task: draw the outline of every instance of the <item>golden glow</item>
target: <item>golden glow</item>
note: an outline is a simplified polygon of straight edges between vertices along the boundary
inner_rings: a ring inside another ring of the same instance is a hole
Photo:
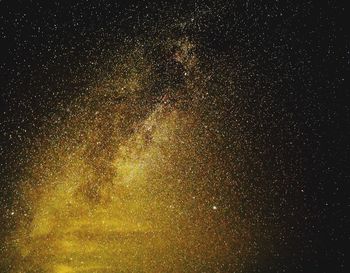
[[[238,224],[233,230],[223,207],[213,196],[212,185],[221,183],[225,176],[218,167],[217,157],[211,149],[212,137],[205,129],[206,125],[200,116],[200,108],[195,101],[199,88],[195,78],[187,79],[184,87],[191,96],[187,101],[193,107],[185,110],[164,100],[149,106],[146,101],[152,101],[141,92],[151,86],[152,71],[151,66],[140,50],[135,50],[120,67],[115,77],[107,82],[108,88],[103,85],[95,89],[82,100],[81,104],[73,114],[67,118],[60,133],[56,134],[47,142],[40,142],[41,151],[33,161],[23,191],[24,195],[23,206],[28,209],[28,219],[18,221],[18,227],[11,239],[18,253],[16,272],[200,272],[223,261],[228,261],[232,264],[242,256],[249,238],[249,231],[237,213],[234,223]],[[185,55],[193,46],[186,40],[176,56],[179,62],[184,62],[185,73],[200,73],[194,59]]]

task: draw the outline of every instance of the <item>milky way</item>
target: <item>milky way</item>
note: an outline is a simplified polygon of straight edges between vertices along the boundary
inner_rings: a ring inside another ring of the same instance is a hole
[[[219,268],[238,268],[242,261],[254,253],[253,247],[255,229],[240,211],[242,185],[231,176],[232,164],[220,154],[220,136],[224,133],[215,122],[217,102],[209,102],[211,73],[205,71],[196,52],[196,44],[185,37],[165,41],[149,43],[150,53],[138,46],[125,53],[108,79],[77,99],[63,125],[54,129],[48,140],[39,140],[40,151],[34,158],[22,185],[23,194],[22,209],[26,211],[26,219],[19,219],[18,228],[11,237],[17,254],[23,257],[17,266],[19,271],[29,268],[51,272],[114,272],[135,271],[139,272],[172,271],[176,272],[197,271]],[[239,147],[242,137],[233,135]],[[51,122],[56,123],[57,116]]]
[[[82,30],[80,39],[63,31],[61,36],[69,39],[59,55],[54,55],[52,66],[41,66],[31,78],[35,88],[44,89],[47,97],[39,110],[33,107],[25,114],[35,123],[32,136],[22,137],[11,153],[16,159],[9,163],[14,183],[8,186],[11,198],[2,207],[4,230],[1,234],[1,266],[7,272],[257,272],[285,268],[285,258],[300,271],[300,257],[309,254],[314,247],[308,231],[320,216],[317,206],[306,205],[307,195],[314,190],[307,183],[307,150],[314,143],[307,138],[307,124],[318,120],[307,111],[315,104],[310,97],[300,98],[297,94],[298,81],[307,82],[310,70],[308,54],[301,50],[293,61],[295,31],[291,31],[292,21],[309,14],[306,7],[301,16],[297,5],[290,10],[277,5],[265,6],[247,1],[242,5],[221,2],[177,7],[168,3],[125,7],[125,13],[110,14],[114,4],[96,8],[103,14],[103,27],[94,26],[86,17],[73,14],[73,27]],[[282,18],[274,35],[265,25],[272,26]],[[48,56],[55,48],[49,37]],[[81,63],[74,58],[76,51],[83,55]],[[39,106],[42,99],[33,95]],[[95,7],[84,9],[88,15]],[[81,7],[77,4],[72,11],[79,11]],[[54,23],[55,32],[62,25]],[[29,84],[29,94],[36,94]],[[68,62],[55,64],[55,59]],[[15,134],[9,129],[10,139]],[[88,38],[91,28],[94,34]]]

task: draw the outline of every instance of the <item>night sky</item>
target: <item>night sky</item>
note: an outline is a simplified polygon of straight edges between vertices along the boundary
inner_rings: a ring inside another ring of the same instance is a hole
[[[0,0],[0,88],[0,272],[19,272],[255,272],[348,272],[349,195],[345,185],[349,182],[350,99],[348,81],[350,57],[349,26],[345,5],[338,1],[159,1],[34,1]]]

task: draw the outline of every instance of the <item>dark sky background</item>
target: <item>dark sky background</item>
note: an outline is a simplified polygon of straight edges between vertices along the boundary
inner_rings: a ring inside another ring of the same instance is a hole
[[[349,225],[348,213],[349,196],[345,186],[350,180],[349,156],[350,124],[350,99],[348,82],[350,55],[348,12],[340,1],[232,1],[220,1],[177,3],[146,1],[134,5],[128,1],[33,1],[1,0],[0,5],[0,37],[1,41],[0,70],[0,207],[2,236],[14,225],[5,217],[16,196],[16,186],[22,170],[27,163],[27,151],[45,123],[66,104],[76,97],[82,90],[100,79],[102,64],[108,71],[108,57],[128,39],[146,33],[158,22],[172,22],[172,18],[193,16],[195,20],[189,33],[203,44],[202,51],[225,56],[242,64],[242,76],[237,84],[246,91],[246,97],[241,99],[252,124],[262,124],[255,133],[270,132],[265,139],[265,159],[274,156],[285,168],[286,173],[297,173],[298,190],[302,191],[301,206],[287,193],[290,185],[281,183],[279,187],[279,200],[285,202],[277,213],[285,224],[281,237],[281,252],[276,256],[268,258],[266,264],[255,267],[256,272],[345,272],[349,270],[346,253]],[[263,96],[271,98],[274,102],[265,115],[260,102]],[[306,212],[303,221],[293,219],[293,210],[300,206]],[[283,123],[288,120],[297,125],[298,129],[289,128]],[[293,170],[287,162],[298,161],[298,168]],[[291,223],[295,224],[296,233],[288,228]]]

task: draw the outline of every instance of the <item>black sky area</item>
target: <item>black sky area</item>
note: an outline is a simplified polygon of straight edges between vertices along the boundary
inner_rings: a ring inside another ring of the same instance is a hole
[[[350,181],[349,153],[350,127],[350,100],[348,79],[350,59],[349,28],[349,12],[341,1],[231,1],[185,1],[169,2],[143,1],[139,3],[127,1],[28,1],[0,0],[0,190],[0,245],[15,223],[6,216],[15,201],[22,170],[28,163],[28,154],[36,137],[43,134],[42,129],[50,118],[58,113],[84,90],[99,81],[114,64],[107,61],[119,47],[126,47],[139,37],[151,35],[159,22],[172,24],[174,18],[193,21],[192,25],[184,28],[174,28],[174,35],[186,34],[200,43],[202,55],[223,56],[226,60],[241,63],[236,82],[244,96],[239,98],[246,117],[242,130],[252,134],[261,135],[251,152],[261,154],[263,168],[272,174],[274,168],[279,169],[273,179],[278,180],[277,193],[278,209],[273,210],[282,225],[277,253],[265,255],[264,261],[252,266],[247,272],[335,272],[348,272],[349,218],[349,194],[346,186]],[[252,192],[269,191],[269,182],[257,185]],[[293,177],[297,182],[291,185],[284,177]],[[302,216],[294,217],[298,210],[302,211]],[[222,126],[230,127],[230,120]],[[265,104],[267,99],[272,104]]]

